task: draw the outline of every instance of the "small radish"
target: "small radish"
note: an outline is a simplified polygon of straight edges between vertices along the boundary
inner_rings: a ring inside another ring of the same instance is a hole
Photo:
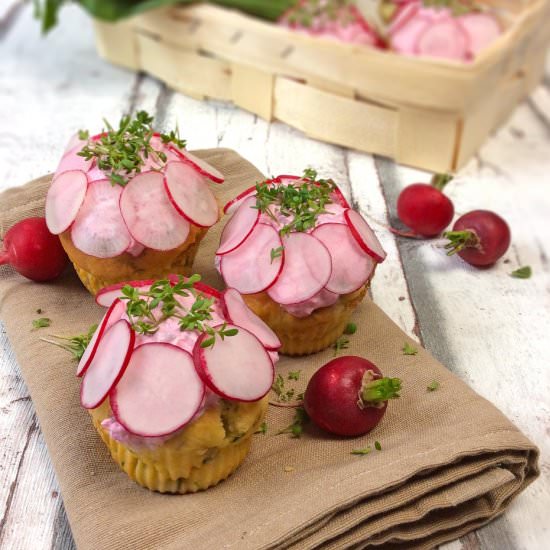
[[[417,234],[426,237],[434,237],[440,234],[451,222],[454,214],[454,206],[450,199],[442,192],[443,187],[453,178],[447,175],[436,175],[432,180],[431,184],[416,183],[407,187],[400,193],[397,203],[397,212],[400,220]]]
[[[18,272],[25,277],[37,282],[49,281],[59,276],[68,264],[68,259],[58,237],[49,232],[45,219],[38,217],[33,217],[18,222],[6,232],[3,243],[3,248],[0,248],[0,265],[9,264]]]
[[[449,255],[458,254],[462,259],[471,265],[478,267],[491,266],[504,255],[510,246],[511,238],[510,228],[504,219],[493,212],[485,210],[475,210],[460,217],[455,223],[452,231],[447,232],[443,235],[450,240],[446,247]]]
[[[401,387],[401,379],[383,377],[381,371],[371,362],[363,358],[355,356],[345,356],[333,360],[317,370],[309,382],[304,397],[304,406],[307,413],[314,423],[326,431],[343,436],[357,436],[366,434],[379,424],[386,411],[388,400],[398,398]]]

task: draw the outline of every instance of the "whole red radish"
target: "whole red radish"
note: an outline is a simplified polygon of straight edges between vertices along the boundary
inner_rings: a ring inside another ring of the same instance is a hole
[[[511,231],[505,220],[495,213],[487,210],[474,210],[460,217],[455,223],[452,231],[447,232],[443,235],[450,240],[446,247],[448,255],[457,254],[468,263],[477,267],[486,267],[492,265],[505,254],[511,244]]]
[[[397,203],[397,213],[402,222],[419,235],[427,237],[434,237],[440,234],[451,222],[454,214],[453,202],[444,194],[441,189],[453,178],[447,174],[435,175],[431,184],[416,183],[407,187],[400,193]]]
[[[307,413],[314,423],[326,431],[343,436],[356,436],[368,433],[380,422],[385,413],[388,400],[399,397],[401,379],[383,377],[381,371],[371,362],[363,358],[355,356],[344,356],[333,360],[326,364],[315,373],[308,384],[304,397],[304,406]]]
[[[49,281],[59,276],[63,271],[68,263],[68,259],[58,237],[49,232],[44,218],[35,217],[25,219],[17,223],[6,232],[3,243],[3,247],[0,251],[0,265],[8,264],[25,277],[37,282]]]

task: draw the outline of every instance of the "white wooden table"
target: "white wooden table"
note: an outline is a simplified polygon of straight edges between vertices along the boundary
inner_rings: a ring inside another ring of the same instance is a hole
[[[480,531],[445,546],[446,550],[487,549],[550,549],[550,346],[550,75],[447,189],[460,214],[475,208],[492,208],[509,220],[514,240],[504,262],[489,271],[478,271],[445,256],[438,243],[402,240],[382,229],[380,235],[389,257],[377,272],[372,289],[373,299],[408,333],[422,342],[444,364],[507,414],[541,449],[542,477],[514,502],[505,515]],[[31,16],[32,8],[15,0],[2,0],[0,7],[0,189],[18,185],[53,170],[68,137],[80,127],[97,128],[103,116],[116,121],[122,113],[143,107],[156,116],[158,128],[171,128],[177,122],[190,148],[232,147],[266,174],[301,172],[308,165],[342,183],[355,204],[376,223],[394,223],[396,195],[405,184],[426,180],[426,175],[382,159],[309,140],[281,123],[269,124],[247,113],[216,102],[202,103],[174,93],[148,77],[110,66],[96,57],[90,20],[77,8],[64,8],[60,27],[44,40]],[[74,545],[58,486],[32,404],[5,332],[0,324],[0,549],[73,549]],[[508,274],[518,266],[531,265],[535,276],[529,280],[512,279]]]

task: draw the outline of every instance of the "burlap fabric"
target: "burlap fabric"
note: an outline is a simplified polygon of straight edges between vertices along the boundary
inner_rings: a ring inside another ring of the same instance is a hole
[[[459,536],[492,520],[537,476],[537,448],[491,404],[483,399],[422,349],[416,356],[404,356],[401,350],[408,337],[375,305],[367,299],[354,314],[358,328],[346,353],[365,356],[377,364],[386,375],[402,377],[404,385],[401,399],[390,403],[387,415],[371,436],[353,439],[334,438],[309,425],[299,440],[275,433],[292,422],[293,410],[270,407],[267,435],[256,434],[251,453],[238,471],[226,481],[205,492],[183,496],[165,496],[142,489],[127,478],[111,460],[88,415],[79,405],[79,382],[74,375],[75,365],[67,353],[38,340],[49,332],[70,335],[82,332],[103,314],[72,272],[52,284],[32,284],[5,267],[0,268],[0,313],[32,397],[57,475],[76,543],[80,549],[169,549],[346,548],[350,547],[427,548]],[[49,176],[0,194],[0,236],[17,220],[42,213]],[[222,203],[262,177],[255,168],[232,151],[220,149],[198,152],[227,176],[226,185],[213,187]],[[277,372],[303,371],[296,391],[302,391],[310,375],[333,356],[332,349],[309,357],[297,359],[281,358]],[[197,256],[196,269],[207,283],[222,287],[213,265],[213,258],[222,224],[210,231]],[[53,321],[50,329],[30,330],[38,308]],[[364,456],[350,455],[351,450],[371,445],[380,440],[383,449]],[[427,386],[436,379],[441,387],[428,393]]]

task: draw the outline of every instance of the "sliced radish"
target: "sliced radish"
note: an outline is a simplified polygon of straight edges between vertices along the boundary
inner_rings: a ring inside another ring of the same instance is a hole
[[[189,222],[179,214],[170,201],[165,189],[162,174],[154,171],[138,173],[124,188],[120,200],[120,208],[125,222],[133,238],[140,243],[149,248],[157,250],[171,250],[181,245],[186,241],[190,228]]]
[[[272,251],[280,248],[282,244],[279,234],[273,226],[266,224],[258,223],[248,238],[236,249],[221,257],[220,270],[227,286],[232,287],[245,294],[253,294],[267,289],[275,282],[283,267],[284,261],[284,254],[282,250],[276,257],[272,257]]]
[[[398,31],[414,17],[422,6],[418,3],[408,3],[399,8],[392,20],[389,29],[389,33],[392,34]]]
[[[469,38],[470,53],[474,56],[493,42],[500,35],[502,31],[499,23],[495,17],[486,13],[470,13],[460,16],[458,19],[459,24],[464,28]]]
[[[286,175],[278,175],[273,181],[273,183],[277,183],[281,185],[292,186],[299,187],[308,181],[300,176]]]
[[[135,340],[135,334],[130,325],[124,318],[116,322],[105,332],[100,340],[91,362],[87,368],[81,387],[81,405],[87,409],[93,409],[99,406],[119,380],[127,366],[133,351]]]
[[[145,247],[140,243],[139,243],[133,239],[132,239],[130,244],[128,248],[124,251],[134,257],[138,257],[145,249]]]
[[[124,375],[111,393],[110,402],[115,418],[125,429],[134,434],[145,437],[156,437],[169,435],[185,426],[195,415],[201,407],[205,391],[204,385],[196,371],[193,359],[190,353],[172,344],[154,342],[139,346],[134,351]]]
[[[419,34],[423,32],[431,22],[427,19],[419,16],[415,16],[400,27],[397,28],[391,35],[391,46],[393,50],[408,55],[415,55]]]
[[[248,402],[259,400],[269,392],[274,380],[274,367],[271,359],[261,342],[252,333],[245,329],[227,323],[226,330],[237,329],[238,334],[222,339],[216,335],[214,345],[204,348],[200,345],[211,336],[206,333],[200,336],[195,344],[193,355],[196,370],[207,386],[213,391],[222,397],[234,400]],[[222,328],[220,325],[214,329]]]
[[[213,297],[217,299],[221,299],[222,297],[222,293],[216,289],[209,286],[199,281],[199,282],[194,283],[194,288],[198,291],[209,296]]]
[[[418,54],[432,57],[459,60],[463,60],[467,58],[468,48],[468,38],[465,32],[453,18],[450,17],[447,19],[429,24],[419,35],[416,50]]]
[[[255,185],[242,192],[233,199],[228,202],[223,208],[224,214],[232,215],[237,209],[241,205],[242,201],[250,195],[256,193],[256,187]]]
[[[109,180],[105,179],[100,181],[96,181],[89,185],[87,191],[85,199],[75,219],[71,229],[71,237],[75,246],[84,253],[101,258],[112,258],[125,252],[131,244],[132,239],[120,212],[119,201],[123,188],[119,185],[113,185]]]
[[[202,175],[216,183],[223,183],[225,178],[222,173],[205,161],[197,157],[188,151],[177,148],[173,146],[170,148],[185,162],[189,164]]]
[[[210,227],[218,221],[219,211],[216,199],[206,184],[203,176],[187,164],[178,161],[167,163],[164,173],[164,183],[169,197],[176,210],[195,225],[203,227]]]
[[[80,360],[77,369],[77,376],[79,377],[83,375],[89,366],[95,355],[99,343],[103,335],[116,321],[120,320],[126,309],[126,304],[117,298],[108,309],[93,335]]]
[[[245,199],[225,226],[222,232],[220,240],[220,245],[216,253],[218,255],[224,255],[236,249],[247,238],[258,223],[260,216],[260,210],[256,208],[256,198],[252,196]]]
[[[95,298],[97,304],[104,307],[110,307],[114,301],[122,296],[121,290],[124,286],[128,285],[141,290],[148,290],[151,285],[154,281],[151,279],[147,280],[140,280],[117,283],[103,288],[97,294]]]
[[[330,278],[332,269],[330,253],[322,243],[310,234],[296,232],[288,235],[283,241],[285,255],[283,268],[279,277],[267,292],[272,299],[280,304],[292,304],[304,301],[314,296],[326,285]]]
[[[80,139],[78,131],[77,133],[73,134],[69,140],[65,148],[65,153],[67,153],[79,146],[81,148],[85,146],[87,142],[88,141]]]
[[[86,159],[78,154],[84,145],[79,143],[66,153],[63,156],[56,170],[54,178],[67,171],[79,170],[85,172],[89,170],[92,165],[93,159],[86,160]]]
[[[335,188],[332,194],[335,196],[336,200],[337,203],[341,206],[345,208],[350,208],[350,205],[344,195],[340,188],[336,185]]]
[[[87,173],[88,182],[91,183],[97,181],[106,179],[107,176],[105,172],[104,172],[100,169],[94,164]]]
[[[223,293],[224,312],[229,322],[233,324],[248,330],[258,338],[265,348],[271,351],[277,351],[282,345],[279,339],[273,330],[247,306],[240,293],[235,288],[228,288]]]
[[[332,263],[332,271],[331,276],[325,288],[331,292],[338,294],[347,294],[355,291],[365,284],[375,267],[375,260],[360,247],[347,225],[343,224],[328,223],[318,227],[313,231],[312,235],[323,243],[330,252]]]
[[[353,235],[364,251],[380,263],[384,261],[386,257],[386,253],[372,229],[359,213],[351,209],[347,209],[344,213],[346,221]]]
[[[85,198],[88,185],[88,181],[84,172],[79,170],[75,170],[65,172],[54,178],[47,192],[45,207],[45,211],[46,223],[50,232],[54,234],[59,234],[68,229],[75,219]]]
[[[166,160],[161,159],[156,153],[149,153],[146,157],[142,151],[141,155],[144,163],[140,168],[140,172],[145,172],[151,170],[162,170],[166,163],[172,161],[179,161],[180,157],[170,144],[164,144],[159,134],[155,133],[151,138],[149,142],[150,146],[156,151],[163,153],[166,156]]]

